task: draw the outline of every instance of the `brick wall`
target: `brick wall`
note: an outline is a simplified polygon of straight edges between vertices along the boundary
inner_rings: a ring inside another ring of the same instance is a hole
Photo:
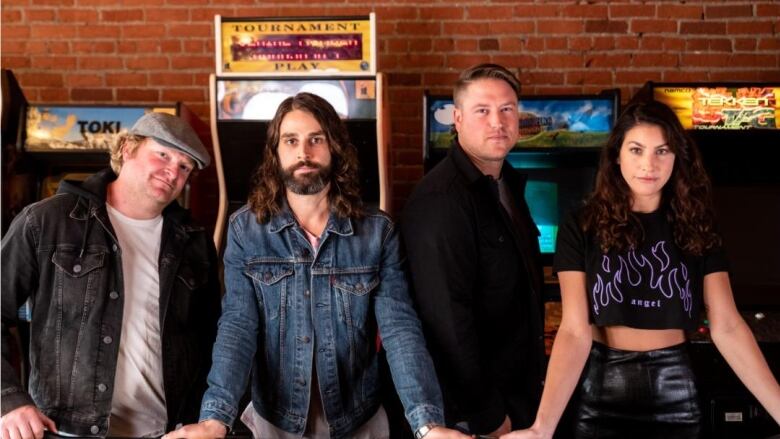
[[[349,15],[376,12],[378,20],[379,69],[389,75],[392,119],[392,174],[395,209],[400,207],[421,174],[421,91],[448,92],[459,70],[478,62],[493,61],[517,70],[527,94],[586,93],[619,86],[625,101],[646,81],[732,81],[743,80],[780,81],[780,1],[555,1],[532,0],[446,1],[391,0],[304,1],[204,0],[2,0],[2,67],[14,70],[29,100],[36,103],[146,103],[183,101],[206,120],[208,116],[208,74],[214,71],[213,16]]]

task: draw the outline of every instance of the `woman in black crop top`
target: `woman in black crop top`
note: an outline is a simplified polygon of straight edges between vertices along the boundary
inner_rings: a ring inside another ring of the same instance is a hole
[[[569,218],[559,231],[554,266],[560,280],[563,316],[552,350],[544,392],[534,425],[529,429],[510,433],[506,438],[550,438],[572,393],[582,377],[575,429],[576,438],[694,438],[699,436],[700,410],[685,343],[685,330],[695,329],[702,305],[707,311],[712,339],[725,360],[776,421],[780,423],[780,387],[768,367],[751,332],[735,308],[720,239],[715,232],[710,197],[710,184],[697,150],[672,111],[661,103],[652,102],[629,105],[620,117],[601,156],[594,192],[581,210]]]

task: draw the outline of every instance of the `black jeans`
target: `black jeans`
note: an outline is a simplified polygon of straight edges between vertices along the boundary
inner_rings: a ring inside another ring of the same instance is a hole
[[[640,352],[619,350],[594,342],[583,379],[575,430],[577,439],[594,438],[637,438],[690,439],[699,437],[701,416],[695,381],[691,367],[686,343],[652,351]]]

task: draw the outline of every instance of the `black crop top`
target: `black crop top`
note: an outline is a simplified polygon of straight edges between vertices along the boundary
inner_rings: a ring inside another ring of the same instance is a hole
[[[706,274],[728,270],[728,266],[722,247],[712,249],[701,256],[685,255],[674,243],[672,229],[662,210],[651,213],[634,213],[640,220],[646,237],[637,249],[603,254],[593,235],[585,235],[578,224],[579,213],[571,214],[561,227],[557,237],[557,246],[554,261],[554,271],[582,271],[586,273],[586,288],[590,310],[590,322],[598,326],[613,326],[620,325],[643,329],[676,329],[693,330],[697,326],[702,304],[703,278]]]

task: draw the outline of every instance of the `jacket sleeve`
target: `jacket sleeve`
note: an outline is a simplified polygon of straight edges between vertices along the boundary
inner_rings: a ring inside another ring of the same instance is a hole
[[[498,388],[481,366],[482,350],[477,336],[478,330],[473,312],[474,295],[478,293],[478,233],[473,218],[461,201],[442,193],[419,197],[413,197],[407,204],[402,215],[402,230],[410,264],[414,297],[426,334],[429,347],[437,364],[441,385],[448,399],[456,404],[459,412],[466,416],[471,431],[475,433],[489,433],[501,425],[507,412]]]
[[[212,355],[211,370],[208,375],[208,388],[204,395],[201,407],[200,420],[215,419],[230,427],[238,415],[240,401],[249,380],[253,359],[256,354],[259,325],[259,306],[254,291],[251,279],[244,272],[243,258],[244,250],[240,221],[233,221],[229,224],[227,243],[224,259],[225,273],[225,294],[222,300],[222,311]]]
[[[374,307],[383,344],[386,350],[388,363],[396,390],[405,409],[405,415],[413,432],[428,423],[444,425],[443,403],[432,360],[427,350],[421,326],[409,295],[405,268],[400,247],[400,237],[398,231],[390,222],[382,244],[380,268],[380,281]]]
[[[36,237],[38,229],[34,222],[29,209],[26,209],[16,216],[2,240],[2,349],[2,385],[1,410],[3,415],[23,405],[34,404],[33,400],[21,384],[17,369],[12,366],[11,347],[19,347],[18,352],[24,352],[11,335],[9,328],[18,325],[18,309],[37,288],[38,282],[38,266],[36,256]]]

